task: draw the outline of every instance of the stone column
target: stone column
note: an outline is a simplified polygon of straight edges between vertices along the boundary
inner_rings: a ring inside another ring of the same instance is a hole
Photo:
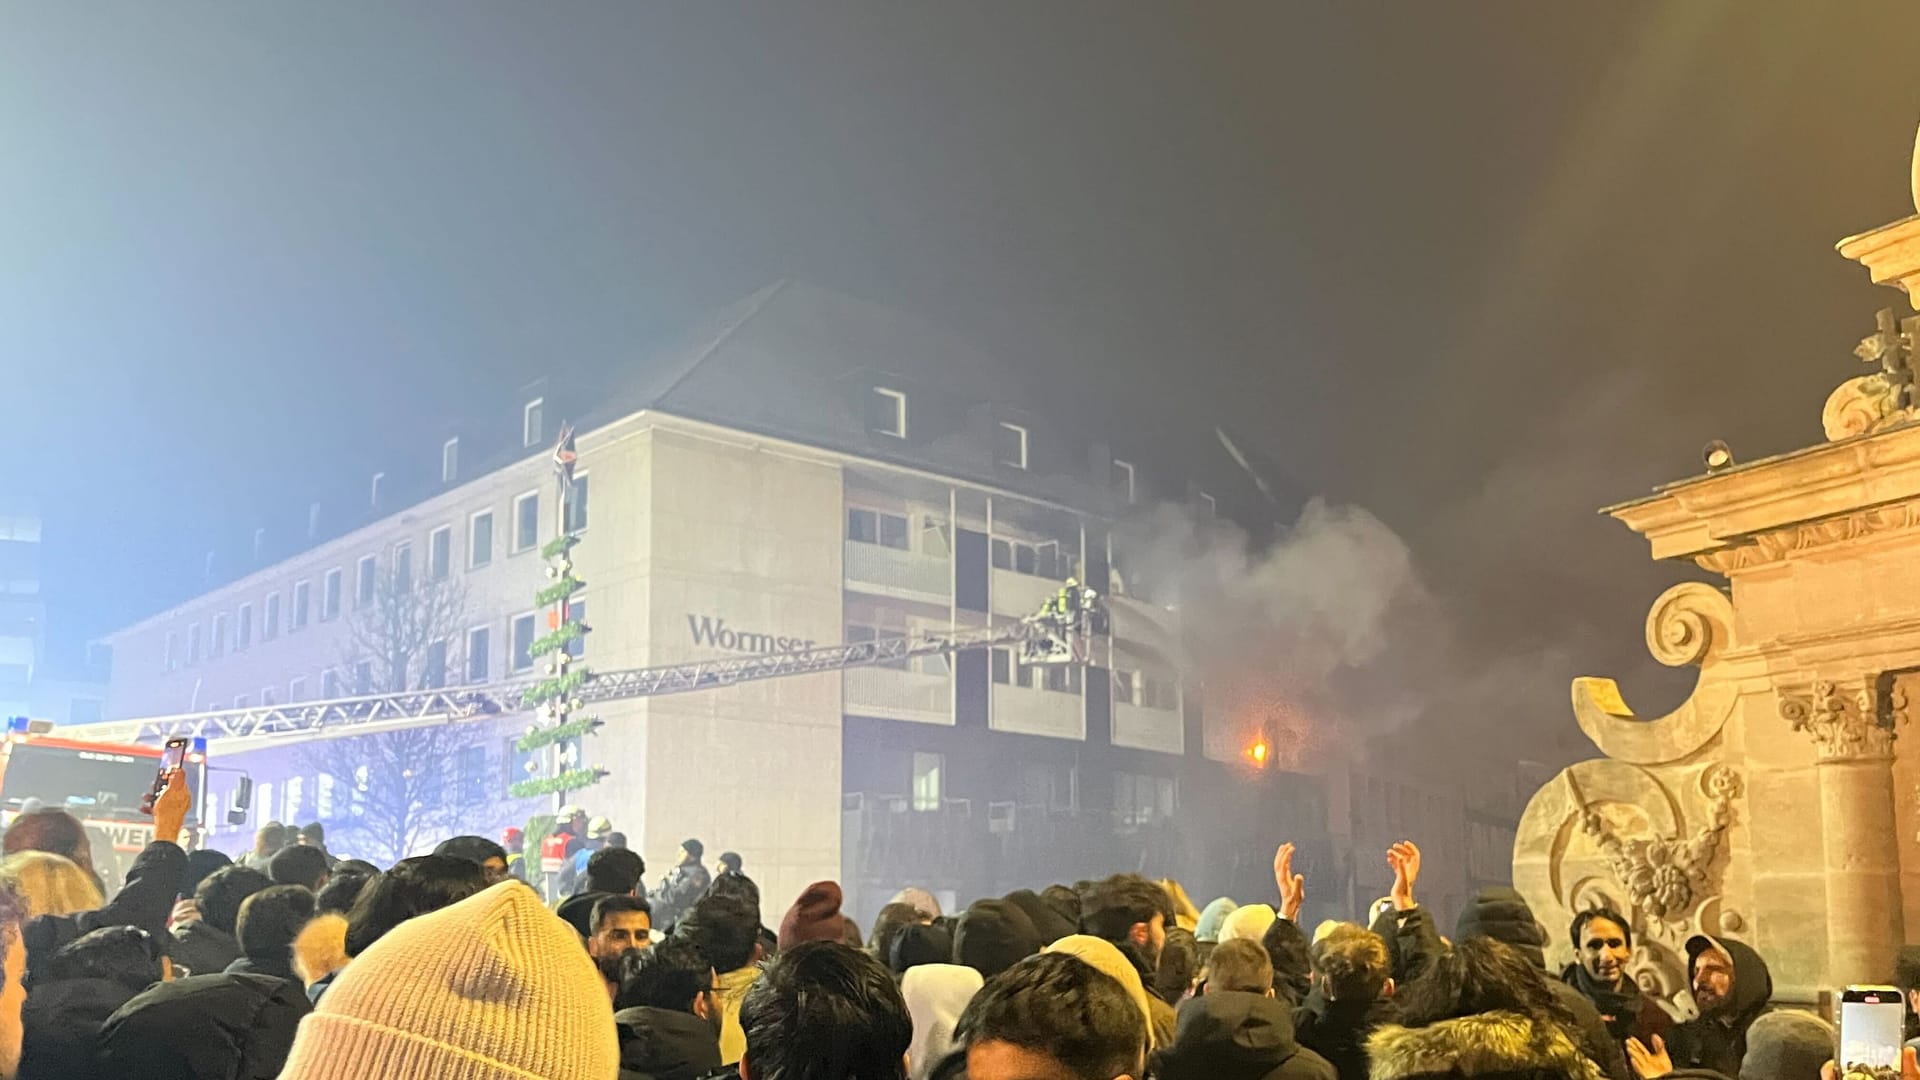
[[[1818,785],[1821,803],[1828,945],[1827,979],[1833,986],[1887,981],[1895,954],[1904,938],[1892,771],[1894,731],[1878,722],[1873,675],[1842,684],[1815,681],[1810,693],[1780,695],[1780,713],[1796,730],[1810,734],[1816,743]]]

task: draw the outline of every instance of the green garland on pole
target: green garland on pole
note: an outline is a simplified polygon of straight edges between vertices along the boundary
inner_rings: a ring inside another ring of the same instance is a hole
[[[533,641],[529,648],[529,655],[535,659],[562,648],[584,635],[585,627],[577,620],[570,620],[558,629]]]
[[[575,594],[584,586],[584,582],[576,578],[569,572],[559,580],[536,594],[536,606],[549,606]]]
[[[532,729],[516,743],[517,751],[524,753],[529,753],[565,740],[594,733],[604,723],[596,718],[588,717],[548,727]]]
[[[599,782],[609,774],[603,769],[593,768],[571,770],[554,777],[517,782],[510,786],[509,794],[516,798],[529,798],[582,789]]]

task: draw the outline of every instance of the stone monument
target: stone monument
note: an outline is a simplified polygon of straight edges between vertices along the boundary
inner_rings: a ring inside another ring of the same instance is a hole
[[[1906,734],[1908,693],[1920,694],[1920,417],[1914,398],[1912,359],[1920,345],[1920,317],[1898,318],[1889,310],[1853,352],[1876,369],[1836,388],[1822,414],[1826,443],[1746,464],[1710,453],[1708,472],[1604,511],[1649,540],[1654,558],[1691,561],[1727,582],[1678,584],[1656,600],[1646,622],[1647,647],[1663,664],[1698,666],[1698,683],[1686,702],[1664,717],[1638,717],[1610,678],[1580,678],[1571,686],[1574,717],[1603,755],[1566,768],[1532,798],[1519,825],[1513,877],[1548,930],[1552,962],[1572,961],[1567,929],[1574,911],[1604,903],[1630,915],[1638,948],[1632,973],[1642,988],[1683,1016],[1691,1010],[1682,945],[1692,933],[1733,936],[1752,945],[1770,962],[1779,1001],[1809,1002],[1847,983],[1886,982],[1907,926],[1920,927],[1920,739]],[[1841,241],[1838,250],[1920,306],[1920,214]],[[1920,159],[1915,162],[1916,211],[1920,211]]]

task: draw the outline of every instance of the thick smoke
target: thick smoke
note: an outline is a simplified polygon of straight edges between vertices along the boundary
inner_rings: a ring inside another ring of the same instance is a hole
[[[1358,736],[1393,731],[1417,714],[1420,705],[1400,676],[1424,667],[1421,659],[1446,639],[1432,597],[1416,571],[1409,547],[1400,536],[1367,509],[1310,500],[1293,526],[1265,545],[1230,523],[1198,519],[1180,507],[1164,506],[1122,528],[1116,543],[1117,591],[1179,608],[1183,666],[1199,673],[1206,689],[1210,753],[1225,757],[1265,737],[1277,762],[1305,768],[1336,745],[1353,746]]]

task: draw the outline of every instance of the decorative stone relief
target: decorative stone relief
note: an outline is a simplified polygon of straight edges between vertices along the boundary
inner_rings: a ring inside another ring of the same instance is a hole
[[[1720,734],[1737,700],[1737,686],[1720,670],[1719,657],[1733,642],[1733,611],[1726,593],[1704,583],[1685,583],[1669,589],[1655,601],[1645,625],[1648,652],[1667,666],[1700,665],[1701,676],[1693,694],[1673,712],[1658,718],[1640,718],[1625,703],[1614,680],[1600,677],[1579,677],[1572,684],[1572,706],[1581,728],[1602,752],[1612,759],[1639,764],[1655,764],[1685,759]]]
[[[1777,711],[1795,730],[1812,734],[1820,761],[1889,759],[1893,756],[1894,728],[1879,723],[1873,680],[1869,679],[1846,686],[1825,680],[1813,682],[1810,693],[1801,694],[1781,692]]]
[[[1900,408],[1897,390],[1884,375],[1874,374],[1849,379],[1838,386],[1827,399],[1822,412],[1822,424],[1827,440],[1835,441],[1869,433],[1884,427],[1909,420],[1908,410]]]
[[[1696,897],[1707,885],[1707,874],[1730,819],[1732,802],[1742,791],[1739,776],[1732,768],[1718,764],[1702,774],[1701,787],[1711,801],[1706,819],[1687,837],[1673,835],[1625,840],[1611,832],[1602,816],[1590,810],[1583,816],[1582,827],[1603,854],[1626,891],[1634,913],[1665,923],[1681,920],[1692,911]]]
[[[1799,523],[1785,528],[1755,535],[1748,541],[1696,556],[1695,563],[1705,569],[1722,574],[1780,561],[1793,555],[1888,532],[1906,530],[1920,526],[1920,504],[1910,502],[1872,508],[1816,521]]]

